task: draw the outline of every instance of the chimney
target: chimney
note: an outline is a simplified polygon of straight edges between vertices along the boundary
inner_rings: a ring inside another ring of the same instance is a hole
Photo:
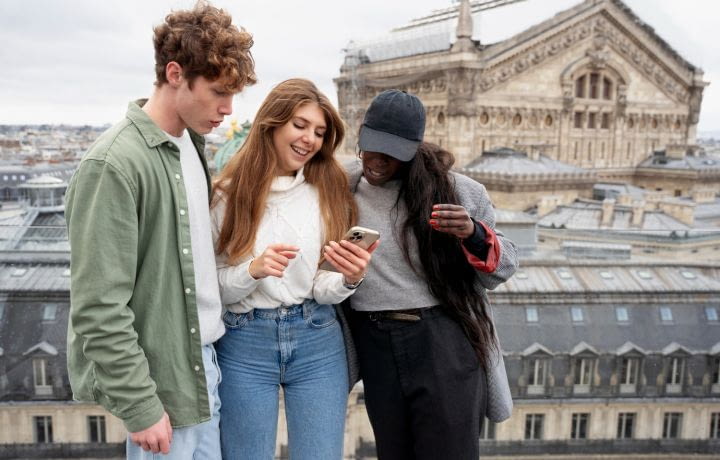
[[[684,159],[688,148],[688,146],[683,144],[669,144],[666,146],[665,153],[666,157],[674,159]]]
[[[542,217],[548,214],[557,208],[561,204],[562,198],[556,195],[547,195],[543,196],[538,204],[538,216]]]
[[[695,203],[672,201],[668,200],[660,203],[659,208],[665,213],[671,216],[685,224],[691,227],[694,223],[694,213]]]
[[[631,195],[623,193],[624,194],[619,194],[617,197],[617,204],[623,206],[631,206],[632,204],[632,199]]]
[[[612,226],[614,210],[615,203],[615,199],[606,198],[608,199],[603,200],[602,207],[601,222],[601,226],[606,227]]]
[[[691,193],[692,198],[695,203],[711,203],[715,201],[715,193],[713,189],[693,189]]]
[[[632,203],[632,209],[631,226],[634,227],[641,228],[643,224],[644,216],[644,210],[645,202],[641,200],[637,200]]]
[[[453,45],[451,51],[454,52],[471,52],[476,50],[475,45],[472,40],[473,24],[469,0],[460,0],[458,22],[456,30],[456,41]]]

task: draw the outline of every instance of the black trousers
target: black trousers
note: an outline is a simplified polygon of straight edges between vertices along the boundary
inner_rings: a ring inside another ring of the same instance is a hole
[[[352,312],[350,322],[358,353],[368,415],[374,432],[379,460],[427,459],[432,460],[477,460],[479,456],[479,435],[486,402],[486,376],[473,349],[459,325],[440,306],[423,311],[421,321],[411,322],[372,318],[363,312]]]

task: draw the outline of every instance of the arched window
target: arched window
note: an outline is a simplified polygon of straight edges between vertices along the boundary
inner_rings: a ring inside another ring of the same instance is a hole
[[[600,99],[609,101],[615,99],[615,83],[612,76],[602,71],[590,71],[581,75],[575,79],[575,97],[583,99]]]
[[[576,103],[573,121],[573,128],[594,130],[601,129],[610,129],[614,118],[615,99],[617,99],[617,91],[618,81],[623,82],[612,69],[600,70],[587,69],[578,73],[574,80],[574,91]],[[590,102],[595,106],[600,106],[600,110],[589,111],[587,107]]]

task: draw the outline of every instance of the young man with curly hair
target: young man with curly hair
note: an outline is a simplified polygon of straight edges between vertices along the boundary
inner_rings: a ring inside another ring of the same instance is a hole
[[[202,1],[191,10],[173,11],[154,31],[156,83],[150,99],[130,102],[125,119],[102,134],[88,151],[72,179],[66,195],[66,216],[71,246],[71,312],[68,330],[68,368],[75,399],[97,402],[123,421],[128,431],[127,458],[143,458],[160,452],[174,458],[220,458],[218,384],[220,379],[213,344],[224,332],[209,218],[210,179],[205,158],[203,137],[231,114],[233,96],[256,80],[251,52],[252,35],[233,25],[231,15]]]

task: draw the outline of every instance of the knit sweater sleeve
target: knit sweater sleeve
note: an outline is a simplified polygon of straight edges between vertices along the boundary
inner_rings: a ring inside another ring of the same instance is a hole
[[[318,270],[315,276],[313,288],[313,298],[320,304],[339,304],[351,295],[356,290],[345,287],[342,274],[335,272],[323,270]]]
[[[499,245],[499,256],[495,269],[491,272],[484,272],[480,270],[477,273],[480,284],[487,289],[493,289],[510,278],[518,268],[518,258],[515,244],[504,236],[499,230],[495,229],[495,212],[488,193],[483,185],[461,174],[452,173],[455,180],[456,190],[459,196],[461,203],[475,221],[483,224],[490,232],[494,233]]]

